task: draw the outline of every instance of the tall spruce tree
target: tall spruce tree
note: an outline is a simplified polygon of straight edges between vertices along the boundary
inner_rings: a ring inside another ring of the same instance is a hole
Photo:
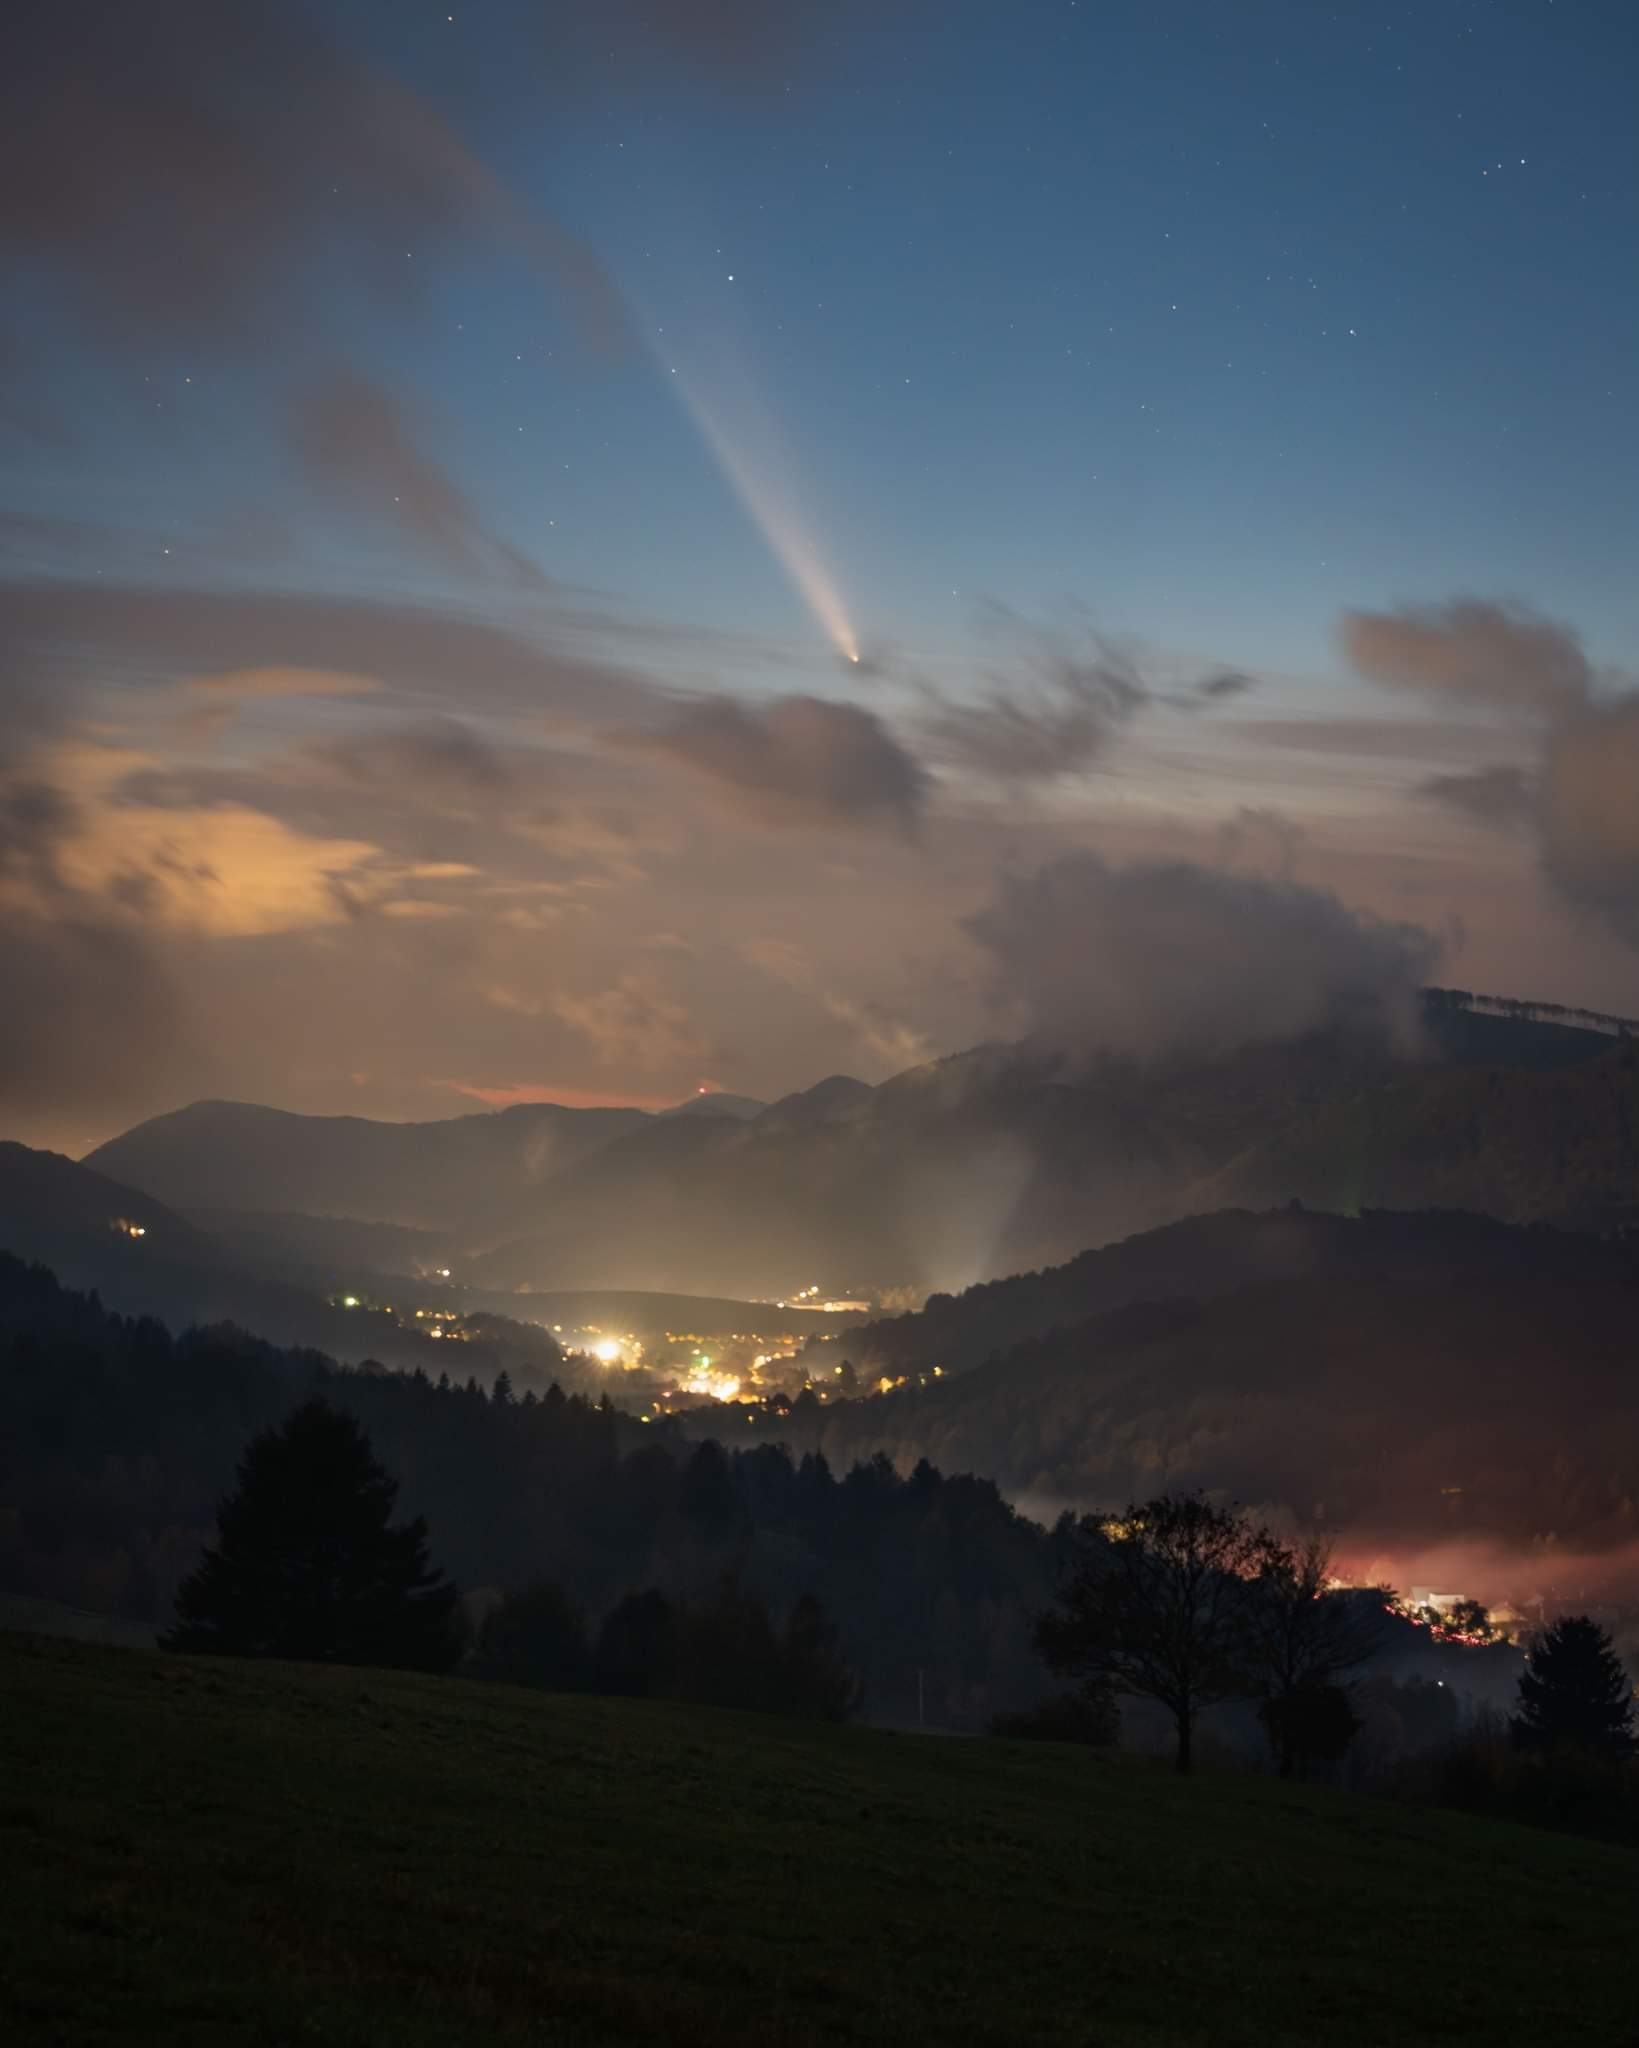
[[[294,1411],[284,1425],[254,1438],[240,1463],[237,1488],[218,1509],[218,1540],[178,1592],[176,1625],[161,1641],[168,1650],[433,1670],[449,1668],[461,1651],[455,1623],[456,1592],[429,1563],[425,1522],[391,1523],[398,1484],[378,1463],[361,1426],[317,1398]]]
[[[1586,1615],[1562,1617],[1545,1632],[1530,1654],[1518,1684],[1520,1711],[1512,1724],[1515,1741],[1523,1748],[1545,1752],[1579,1751],[1619,1759],[1634,1752],[1633,1685],[1606,1631]]]

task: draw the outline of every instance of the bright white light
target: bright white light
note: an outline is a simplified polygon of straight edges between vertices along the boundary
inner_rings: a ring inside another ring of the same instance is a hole
[[[704,1396],[723,1402],[733,1401],[741,1390],[741,1380],[735,1376],[697,1368],[685,1381],[683,1392]]]
[[[621,1348],[618,1342],[612,1339],[605,1339],[593,1346],[593,1354],[601,1363],[612,1364],[621,1357]]]

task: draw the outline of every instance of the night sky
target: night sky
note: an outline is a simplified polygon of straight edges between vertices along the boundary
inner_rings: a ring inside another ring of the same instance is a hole
[[[1427,0],[1413,8],[1267,0],[1025,0],[1023,5],[604,0],[598,5],[22,0],[0,26],[0,906],[10,994],[0,1045],[5,1133],[78,1150],[138,1117],[208,1093],[318,1110],[429,1117],[522,1098],[663,1103],[703,1085],[772,1096],[842,1069],[872,1080],[983,1038],[1083,1017],[1087,1042],[1151,1051],[1202,1005],[1253,1035],[1299,1028],[1360,987],[1418,979],[1639,1011],[1639,12],[1621,0]]]

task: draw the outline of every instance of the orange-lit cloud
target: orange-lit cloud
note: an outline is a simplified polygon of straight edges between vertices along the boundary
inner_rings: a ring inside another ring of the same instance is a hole
[[[58,849],[58,868],[67,886],[84,894],[128,903],[150,924],[219,939],[248,937],[340,923],[347,913],[336,883],[357,877],[379,851],[370,841],[313,838],[262,812],[233,804],[190,810],[122,805],[92,815],[83,831]]]
[[[214,703],[236,703],[295,698],[353,698],[381,693],[385,686],[377,677],[306,668],[269,666],[189,678],[183,686],[188,695]]]

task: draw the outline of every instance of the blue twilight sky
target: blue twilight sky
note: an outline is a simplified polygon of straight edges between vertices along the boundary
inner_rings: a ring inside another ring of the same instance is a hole
[[[58,806],[0,892],[36,947],[44,1007],[86,1008],[99,972],[42,936],[65,906],[152,975],[156,1042],[209,1044],[220,1091],[404,1115],[529,1092],[653,1100],[706,1079],[767,1093],[844,1065],[875,1075],[997,1028],[996,965],[964,925],[1008,872],[1088,847],[1106,864],[1182,859],[1338,893],[1353,912],[1422,925],[1453,976],[1610,1005],[1637,1001],[1639,734],[1626,677],[1639,666],[1639,12],[1617,0],[1428,0],[1414,7],[1286,0],[618,1],[591,9],[520,0],[340,0],[312,9],[24,5],[3,37],[6,314],[0,325],[0,621],[14,687],[9,803]],[[192,1086],[165,1057],[87,1093],[79,1061],[52,1051],[48,1127],[77,1139]],[[438,984],[449,1013],[386,1048],[336,955],[377,987]],[[312,979],[355,1023],[299,1050],[270,991]]]

